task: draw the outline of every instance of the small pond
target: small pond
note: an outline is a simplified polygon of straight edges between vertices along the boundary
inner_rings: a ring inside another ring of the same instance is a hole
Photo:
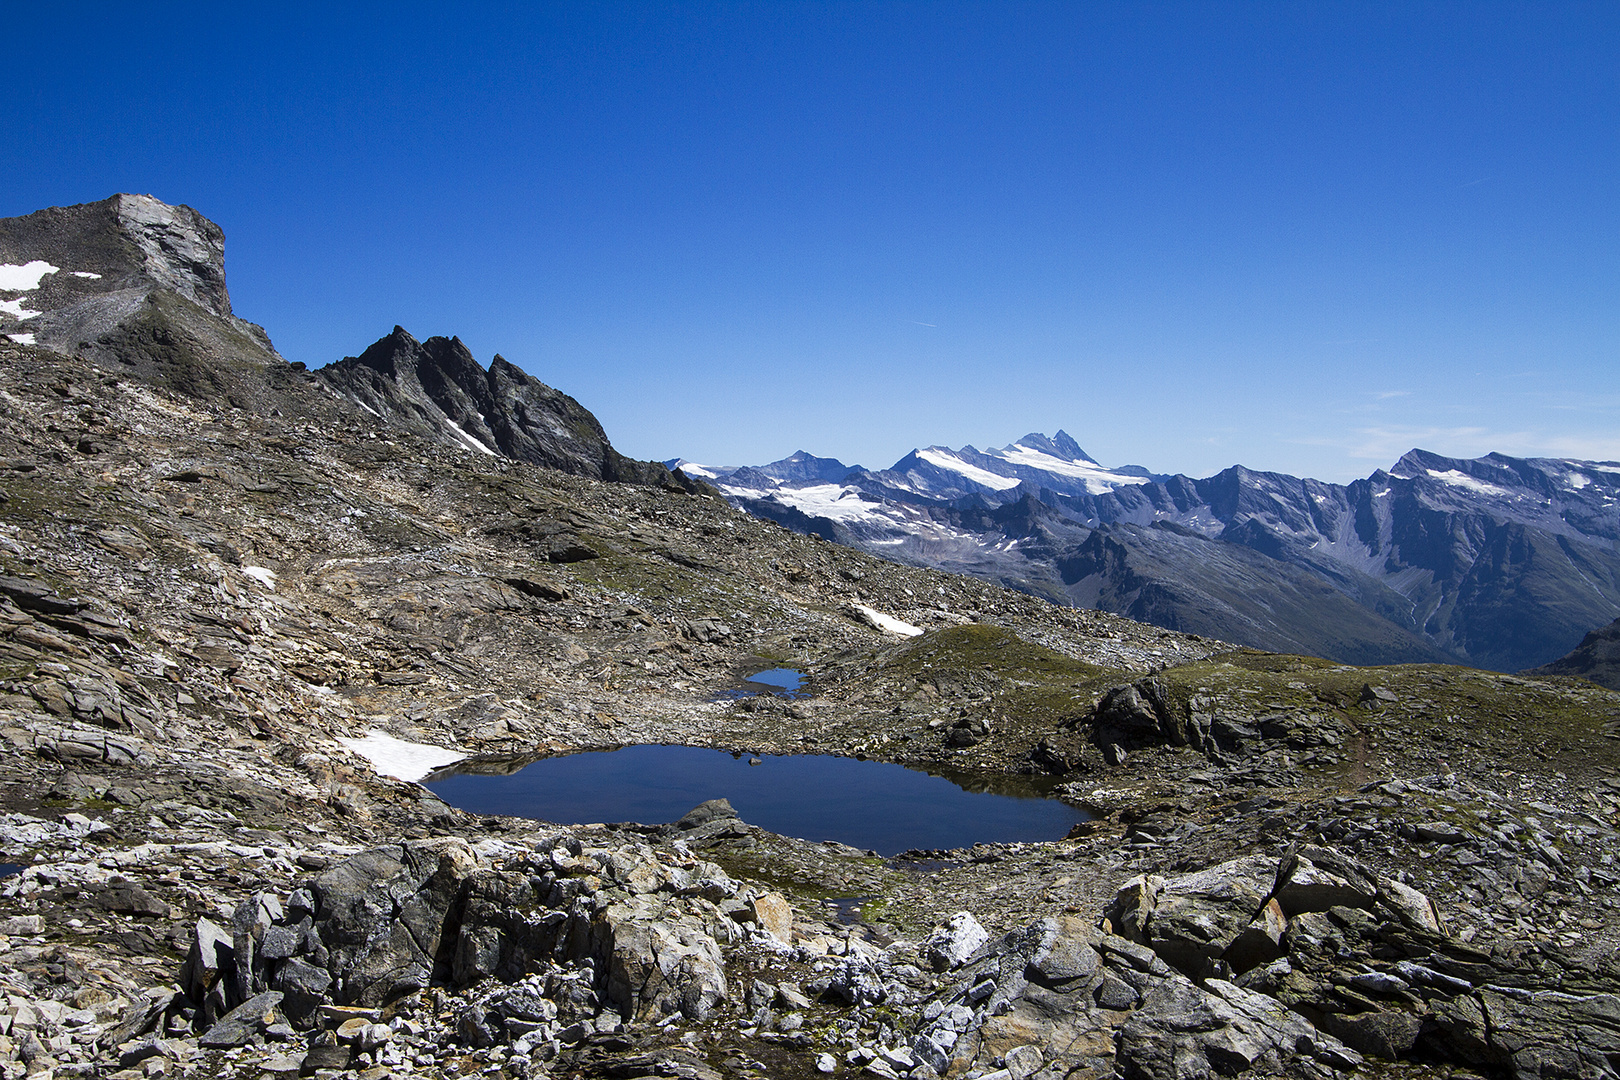
[[[729,701],[766,693],[783,698],[796,699],[811,696],[802,688],[807,678],[801,671],[789,668],[772,668],[747,675],[735,685],[722,691],[714,697],[715,701]]]
[[[672,745],[644,745],[537,760],[508,775],[461,773],[428,780],[427,785],[443,800],[468,812],[523,816],[561,823],[633,821],[648,824],[672,822],[706,799],[727,798],[745,821],[777,833],[813,841],[833,840],[888,856],[912,849],[952,849],[982,842],[1058,840],[1087,815],[1013,778],[997,778],[998,792],[970,791],[946,778],[890,764],[824,755],[737,757],[725,751]]]

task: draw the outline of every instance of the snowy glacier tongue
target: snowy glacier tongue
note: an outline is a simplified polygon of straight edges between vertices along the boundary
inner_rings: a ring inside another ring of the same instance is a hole
[[[958,473],[978,484],[997,490],[1008,490],[1016,487],[1022,482],[1014,477],[1006,477],[969,464],[949,452],[929,448],[917,452],[917,457],[937,467]]]

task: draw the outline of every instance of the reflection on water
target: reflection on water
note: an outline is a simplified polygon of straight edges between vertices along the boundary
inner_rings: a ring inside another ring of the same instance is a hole
[[[774,668],[752,674],[746,677],[746,682],[768,686],[782,691],[797,692],[805,680],[803,673],[790,668]]]
[[[718,693],[713,700],[728,701],[764,694],[772,694],[778,697],[793,699],[809,697],[809,692],[802,688],[807,678],[803,672],[789,668],[772,668],[744,676],[737,684]]]
[[[448,803],[474,813],[518,815],[562,823],[633,821],[650,824],[674,821],[697,804],[712,798],[728,798],[745,821],[778,833],[814,841],[833,840],[890,855],[911,849],[951,849],[979,843],[1059,839],[1086,814],[1059,801],[1043,798],[1021,778],[998,778],[999,793],[969,791],[948,779],[884,763],[820,755],[737,757],[727,752],[694,747],[645,745],[537,760],[505,776],[461,770],[429,781],[428,786]]]

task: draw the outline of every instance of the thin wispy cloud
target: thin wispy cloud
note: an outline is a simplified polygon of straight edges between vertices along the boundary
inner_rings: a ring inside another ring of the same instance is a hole
[[[1450,456],[1470,458],[1496,452],[1518,457],[1541,457],[1604,461],[1620,458],[1620,436],[1552,434],[1533,431],[1499,431],[1477,426],[1443,427],[1376,426],[1349,431],[1344,444],[1345,451],[1349,457],[1385,462],[1394,460],[1409,450],[1419,448]]]
[[[1427,427],[1379,426],[1349,431],[1346,453],[1353,458],[1390,462],[1413,448],[1429,449],[1441,453],[1458,454],[1473,457],[1490,451],[1461,448],[1483,446],[1496,447],[1495,437],[1488,429],[1481,427]]]

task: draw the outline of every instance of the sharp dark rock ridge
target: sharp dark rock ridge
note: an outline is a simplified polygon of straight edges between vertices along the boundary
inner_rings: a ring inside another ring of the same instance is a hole
[[[1154,476],[1137,467],[1104,469],[1062,431],[1051,439],[1034,433],[998,451],[933,447],[912,452],[887,471],[853,470],[841,480],[795,481],[762,468],[708,469],[732,503],[758,515],[896,560],[967,573],[1065,603],[1120,613],[1169,628],[1354,663],[1454,661],[1506,672],[1532,667],[1568,652],[1588,629],[1620,614],[1620,463],[1507,457],[1498,453],[1467,461],[1413,449],[1391,468],[1345,486],[1236,466],[1206,479]]]
[[[698,491],[700,486],[657,463],[632,460],[615,451],[595,416],[574,399],[534,378],[497,354],[486,372],[459,338],[432,337],[420,342],[398,325],[392,333],[373,344],[358,357],[347,357],[320,370],[319,376],[326,384],[392,425],[459,447],[612,482],[675,485]]]

